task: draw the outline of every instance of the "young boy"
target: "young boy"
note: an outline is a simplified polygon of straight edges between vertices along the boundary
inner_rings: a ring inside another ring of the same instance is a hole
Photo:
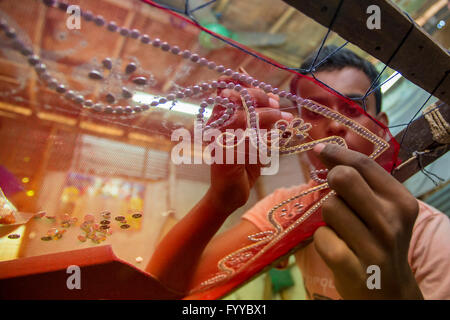
[[[322,207],[322,216],[327,225],[316,230],[313,241],[295,254],[297,263],[301,270],[309,298],[356,299],[450,299],[450,223],[447,217],[433,208],[415,199],[406,188],[366,155],[371,153],[373,146],[346,127],[336,122],[302,111],[301,117],[314,124],[309,133],[313,140],[328,136],[342,136],[350,149],[329,145],[317,145],[310,159],[315,168],[328,168],[327,182],[337,195],[327,200]],[[243,216],[239,224],[212,238],[228,216],[247,202],[251,188],[259,175],[259,165],[215,165],[211,165],[211,185],[209,190],[194,208],[173,228],[157,247],[146,269],[169,287],[184,293],[217,272],[217,262],[228,254],[251,243],[247,236],[270,228],[265,213],[280,202],[304,190],[305,186],[277,190],[259,202]],[[315,70],[316,78],[330,87],[350,98],[362,97],[378,75],[373,66],[349,50],[342,49]],[[335,110],[349,117],[358,117],[341,99],[315,84],[303,78],[295,78],[292,88],[294,93]],[[247,89],[257,102],[261,126],[269,128],[278,119],[292,119],[290,115],[280,112],[277,100],[272,96],[267,96],[257,89]],[[387,117],[381,110],[381,93],[377,91],[367,98],[365,105],[367,112],[379,121],[387,125]],[[375,265],[380,268],[381,288],[370,290],[367,285],[367,266]],[[369,117],[360,117],[356,121],[375,132],[377,127]],[[324,47],[317,61],[326,58],[336,48]],[[301,68],[306,70],[314,59],[312,55]],[[220,94],[233,98],[234,93],[225,90]]]

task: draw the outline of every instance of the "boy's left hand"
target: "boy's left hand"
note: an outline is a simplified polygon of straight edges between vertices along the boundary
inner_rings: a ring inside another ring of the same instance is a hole
[[[374,161],[360,153],[334,145],[327,144],[321,151],[322,146],[316,146],[315,151],[320,159],[329,169],[328,184],[337,193],[322,205],[322,215],[327,226],[318,228],[314,235],[314,241],[316,249],[329,268],[333,271],[336,289],[344,299],[424,299],[408,263],[408,250],[414,224],[419,210],[417,201],[405,187]],[[367,280],[372,273],[366,273],[369,265],[377,265],[380,269],[381,289],[368,289]]]

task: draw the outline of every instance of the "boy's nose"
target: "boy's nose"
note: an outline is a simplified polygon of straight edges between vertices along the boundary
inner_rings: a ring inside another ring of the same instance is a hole
[[[329,120],[326,128],[326,132],[328,136],[339,136],[344,138],[348,129],[347,127],[340,123],[335,121]]]

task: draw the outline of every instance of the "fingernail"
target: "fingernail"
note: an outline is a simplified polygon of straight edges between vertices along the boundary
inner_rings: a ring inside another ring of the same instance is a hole
[[[317,144],[317,145],[313,147],[313,151],[317,154],[320,154],[325,147],[325,144],[321,143]]]
[[[293,115],[291,113],[285,112],[283,112],[282,110],[281,115],[284,120],[291,120],[293,119]]]

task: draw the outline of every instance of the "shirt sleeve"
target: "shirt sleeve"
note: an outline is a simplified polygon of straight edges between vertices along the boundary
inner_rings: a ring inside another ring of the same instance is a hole
[[[415,277],[425,299],[433,299],[446,300],[450,299],[450,221],[449,217],[435,209],[419,201],[419,214],[414,227],[409,252],[410,264]]]

